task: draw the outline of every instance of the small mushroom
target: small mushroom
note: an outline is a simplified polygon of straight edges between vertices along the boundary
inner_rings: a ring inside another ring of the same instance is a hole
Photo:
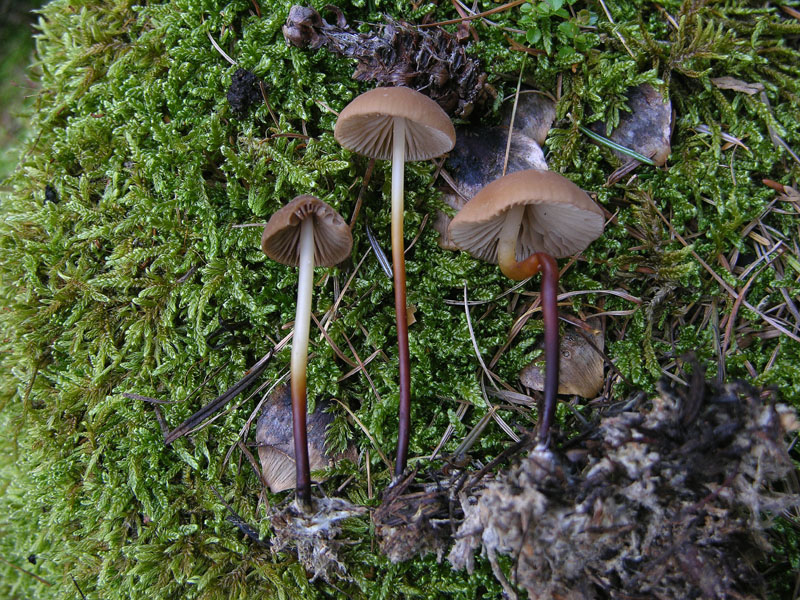
[[[262,249],[267,256],[276,261],[287,265],[299,267],[297,303],[291,355],[291,385],[294,451],[296,459],[296,499],[305,510],[311,507],[310,474],[306,425],[306,380],[308,345],[313,285],[313,270],[315,266],[334,266],[351,255],[352,239],[349,227],[342,217],[326,203],[313,196],[303,195],[296,198],[272,215],[264,230],[262,237]]]
[[[438,104],[426,96],[410,88],[395,87],[373,89],[357,97],[341,111],[335,127],[334,137],[343,147],[372,158],[392,161],[392,250],[398,344],[399,382],[399,420],[397,457],[395,467],[395,479],[401,476],[406,466],[410,428],[410,378],[403,226],[404,204],[404,161],[428,160],[452,150],[455,140],[455,130],[448,116]]]
[[[531,169],[510,174],[488,184],[455,216],[449,228],[449,234],[456,245],[474,256],[499,265],[502,272],[512,280],[521,280],[543,271],[541,294],[545,336],[544,344],[546,365],[543,409],[540,421],[540,447],[546,447],[549,442],[549,430],[555,409],[558,387],[559,345],[557,305],[558,268],[554,258],[564,257],[581,251],[602,233],[604,224],[603,211],[576,185],[556,172]]]

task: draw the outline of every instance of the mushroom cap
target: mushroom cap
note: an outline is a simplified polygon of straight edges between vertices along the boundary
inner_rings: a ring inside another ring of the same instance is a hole
[[[314,261],[317,266],[332,266],[341,262],[349,256],[352,248],[352,235],[349,227],[342,217],[328,204],[311,195],[303,195],[295,198],[272,215],[263,232],[261,246],[264,253],[275,261],[292,266],[299,266],[299,253],[300,223],[307,218],[312,218],[314,222]]]
[[[552,171],[530,169],[510,174],[495,180],[486,186],[465,205],[452,221],[448,231],[455,244],[460,248],[483,260],[497,264],[497,244],[507,211],[515,206],[524,205],[525,209],[520,229],[516,251],[517,260],[522,260],[536,252],[545,252],[557,258],[568,256],[584,249],[602,233],[604,225],[603,210],[576,185],[561,175]]]
[[[334,137],[342,146],[360,154],[376,159],[387,160],[392,158],[393,122],[395,118],[405,118],[407,123],[405,160],[409,161],[424,160],[439,156],[452,149],[455,143],[455,130],[450,118],[434,100],[412,89],[405,87],[381,87],[363,93],[348,104],[339,115],[334,130]]]

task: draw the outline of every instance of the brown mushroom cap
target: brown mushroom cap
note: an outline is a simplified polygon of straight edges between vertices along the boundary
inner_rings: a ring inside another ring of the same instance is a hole
[[[495,180],[486,186],[462,208],[450,224],[449,233],[457,247],[487,261],[497,264],[497,243],[507,211],[515,206],[525,205],[516,251],[517,260],[522,260],[536,252],[545,252],[557,258],[568,256],[584,249],[602,233],[604,224],[603,210],[576,185],[558,173],[533,169],[513,173]]]
[[[342,217],[328,204],[311,195],[303,195],[297,197],[272,215],[263,232],[261,246],[265,254],[275,261],[292,266],[299,266],[299,253],[300,223],[307,218],[314,218],[314,261],[316,266],[332,266],[341,262],[349,256],[352,248],[352,235],[349,227]]]
[[[455,130],[449,117],[435,101],[417,91],[404,87],[382,87],[365,92],[349,103],[339,115],[334,131],[334,137],[342,146],[360,154],[387,161],[392,158],[393,121],[395,117],[405,118],[407,123],[405,161],[425,160],[439,156],[452,149],[455,143]]]

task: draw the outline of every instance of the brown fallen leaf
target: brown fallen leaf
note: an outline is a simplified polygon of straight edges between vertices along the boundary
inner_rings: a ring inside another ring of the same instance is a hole
[[[272,493],[276,493],[295,488],[295,466],[292,427],[291,393],[289,385],[281,385],[274,390],[265,404],[257,423],[256,438],[263,476]],[[331,456],[327,452],[325,440],[327,429],[333,421],[333,415],[325,410],[330,406],[330,402],[317,402],[314,412],[308,415],[307,428],[310,467],[312,472],[327,468],[344,457],[355,461],[356,452],[354,447],[350,447],[343,453]]]
[[[571,395],[575,394],[585,398],[596,398],[604,383],[603,357],[593,348],[582,335],[573,328],[569,328],[560,339],[559,394]],[[519,380],[527,387],[539,391],[544,390],[544,373],[541,362],[537,359],[522,369]],[[597,332],[586,334],[600,351],[604,349],[604,339],[598,319],[590,319],[586,322]]]

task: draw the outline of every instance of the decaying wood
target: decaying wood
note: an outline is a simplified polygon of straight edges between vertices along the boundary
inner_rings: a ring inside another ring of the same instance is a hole
[[[659,394],[648,400],[643,394],[604,417],[599,423],[555,451],[531,449],[512,468],[496,471],[497,464],[475,472],[450,465],[424,484],[401,484],[395,493],[388,493],[375,518],[382,549],[393,560],[405,560],[417,553],[435,552],[442,557],[444,547],[451,547],[447,558],[454,568],[473,570],[476,550],[487,556],[509,599],[524,590],[530,598],[570,598],[575,600],[614,597],[688,598],[759,597],[765,586],[756,566],[769,550],[769,516],[800,506],[800,498],[785,481],[794,468],[786,450],[786,434],[800,428],[795,411],[774,401],[770,394],[740,383],[714,387],[705,382],[702,371],[697,368],[688,387],[674,388],[662,384]],[[499,555],[507,555],[512,562],[510,579],[500,565]],[[517,444],[517,452],[531,447]]]
[[[431,97],[449,114],[462,118],[481,113],[495,94],[493,88],[486,83],[487,77],[479,60],[467,55],[465,48],[456,37],[439,27],[420,29],[409,23],[386,18],[386,23],[379,32],[358,33],[348,25],[341,11],[329,6],[336,19],[336,24],[329,24],[314,8],[295,5],[290,10],[283,32],[286,42],[296,47],[315,49],[323,48],[340,55],[356,59],[357,63],[353,78],[359,81],[375,81],[382,86],[406,86],[420,91]]]

